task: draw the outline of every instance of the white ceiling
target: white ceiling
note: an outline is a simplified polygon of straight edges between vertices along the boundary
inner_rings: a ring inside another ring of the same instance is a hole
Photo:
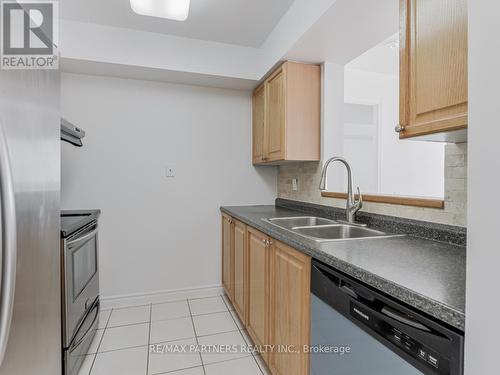
[[[399,34],[395,34],[367,51],[344,66],[349,69],[356,69],[373,72],[397,76],[399,75],[399,49],[397,45]]]
[[[395,34],[399,29],[399,0],[337,0],[309,30],[305,33],[289,51],[286,56],[288,59],[315,62],[327,61],[342,65],[346,64],[389,37]]]
[[[68,20],[91,23],[178,36],[250,47],[259,47],[265,40],[295,0],[191,0],[190,12],[187,20],[182,22],[138,15],[131,10],[129,0],[65,0],[60,2],[61,18]]]

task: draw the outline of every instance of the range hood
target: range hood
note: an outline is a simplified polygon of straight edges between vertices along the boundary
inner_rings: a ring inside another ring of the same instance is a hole
[[[63,118],[61,118],[61,140],[69,143],[75,146],[80,147],[84,146],[81,140],[85,135],[85,131],[82,130]]]

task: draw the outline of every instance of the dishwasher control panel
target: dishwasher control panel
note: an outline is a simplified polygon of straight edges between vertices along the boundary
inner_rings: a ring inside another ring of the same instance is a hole
[[[442,374],[449,374],[448,361],[443,358],[433,351],[397,329],[392,327],[388,326],[388,332],[384,328],[386,338],[415,358],[436,369],[437,373]]]
[[[379,313],[373,311],[372,309],[366,308],[361,304],[351,301],[350,308],[350,312],[352,317],[366,325],[397,347],[426,367],[430,374],[442,375],[446,375],[450,374],[450,367],[449,360],[440,355],[435,351],[420,342],[406,333],[401,329],[396,328],[387,317],[383,316]]]

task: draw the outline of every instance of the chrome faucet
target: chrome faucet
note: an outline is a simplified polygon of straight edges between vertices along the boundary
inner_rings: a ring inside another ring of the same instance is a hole
[[[357,189],[359,199],[355,201],[354,195],[352,189],[352,175],[350,166],[344,158],[340,157],[332,157],[326,161],[322,171],[320,183],[319,188],[322,191],[326,190],[327,180],[327,170],[330,164],[336,161],[340,162],[344,164],[347,170],[348,178],[347,196],[346,209],[346,221],[350,223],[355,223],[355,216],[356,212],[362,208],[363,202],[359,187]]]

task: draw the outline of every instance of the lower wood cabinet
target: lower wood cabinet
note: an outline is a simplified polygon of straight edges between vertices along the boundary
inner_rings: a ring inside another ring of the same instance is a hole
[[[293,349],[290,353],[280,350],[262,350],[262,356],[273,375],[309,375],[309,355],[302,349],[310,343],[310,281],[311,261],[310,257],[278,241],[274,240],[265,234],[234,219],[223,213],[222,222],[222,282],[225,290],[241,320],[244,324],[255,345],[265,348],[270,346]]]
[[[248,263],[247,267],[248,277],[248,281],[247,300],[248,304],[247,311],[247,329],[256,346],[263,346],[269,344],[269,266],[270,252],[268,248],[269,239],[267,236],[251,227],[247,227],[248,255]],[[268,357],[268,353],[263,351],[262,356],[267,361]]]
[[[305,375],[309,373],[309,355],[304,351],[304,347],[310,344],[310,281],[311,261],[310,257],[276,240],[272,245],[270,269],[270,343],[278,347],[285,347],[290,346],[293,352],[279,351],[273,351],[269,357],[268,364],[273,374],[278,375]]]
[[[225,291],[228,296],[232,300],[233,298],[233,274],[234,270],[233,249],[232,218],[224,213],[222,216],[222,284]]]
[[[246,300],[247,280],[247,271],[246,266],[248,262],[247,257],[247,248],[246,243],[247,239],[246,232],[246,225],[233,219],[233,243],[234,249],[233,253],[234,263],[234,289],[232,302],[235,310],[243,323],[246,324]]]

